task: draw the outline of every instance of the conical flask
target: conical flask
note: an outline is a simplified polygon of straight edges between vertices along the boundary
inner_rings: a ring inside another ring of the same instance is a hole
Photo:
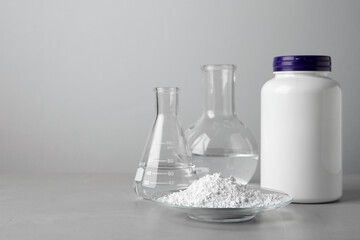
[[[202,114],[198,121],[187,129],[186,134],[187,140],[192,153],[193,161],[196,167],[197,175],[200,177],[204,175],[219,172],[226,177],[232,176],[236,178],[237,182],[244,184],[248,183],[255,172],[258,162],[258,146],[253,136],[248,128],[240,121],[235,113],[234,96],[234,89],[235,79],[234,74],[236,66],[232,65],[206,65],[202,67],[204,79],[204,102]]]
[[[142,158],[136,173],[134,187],[137,195],[147,199],[156,191],[161,191],[177,189],[182,189],[188,187],[196,178],[194,165],[192,164],[191,153],[185,139],[183,131],[178,120],[178,97],[179,89],[167,87],[165,88],[155,88],[156,100],[156,118],[148,139]]]

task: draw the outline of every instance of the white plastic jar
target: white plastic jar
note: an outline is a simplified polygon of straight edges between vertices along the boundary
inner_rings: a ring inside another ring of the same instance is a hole
[[[282,56],[274,58],[274,71],[275,77],[264,84],[261,94],[261,186],[281,190],[292,195],[296,203],[317,203],[334,201],[342,197],[342,122],[341,118],[342,112],[342,94],[340,85],[328,76],[331,69],[331,60],[330,56],[299,55],[301,56]]]

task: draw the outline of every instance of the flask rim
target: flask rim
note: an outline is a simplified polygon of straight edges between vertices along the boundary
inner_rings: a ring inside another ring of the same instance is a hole
[[[232,64],[205,64],[207,65],[203,65],[201,68],[202,71],[211,71],[228,70],[235,70],[236,68],[236,66]]]
[[[162,93],[177,93],[181,90],[177,87],[156,87],[152,90],[155,92]]]

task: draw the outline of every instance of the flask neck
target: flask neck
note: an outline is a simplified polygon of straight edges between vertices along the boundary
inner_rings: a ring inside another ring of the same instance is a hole
[[[234,65],[206,65],[202,68],[204,76],[204,85],[205,93],[204,110],[203,114],[209,118],[213,118],[220,115],[225,116],[234,115],[235,111],[234,98],[234,89],[235,79],[234,75],[235,67]]]
[[[159,88],[155,88],[154,90],[156,94],[156,114],[158,115],[162,115],[177,116],[178,112],[178,95],[179,89],[174,87],[163,87]]]

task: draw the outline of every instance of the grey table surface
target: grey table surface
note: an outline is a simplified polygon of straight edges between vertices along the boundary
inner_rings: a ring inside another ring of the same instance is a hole
[[[112,174],[0,174],[0,240],[23,239],[75,239],[79,240],[86,239],[197,239],[277,239],[360,239],[360,175],[349,175],[344,177],[344,194],[341,200],[333,203],[321,204],[292,204],[280,209],[259,214],[251,221],[239,223],[206,223],[189,219],[184,213],[170,209],[164,208],[150,201],[138,199],[132,190],[133,174]]]

